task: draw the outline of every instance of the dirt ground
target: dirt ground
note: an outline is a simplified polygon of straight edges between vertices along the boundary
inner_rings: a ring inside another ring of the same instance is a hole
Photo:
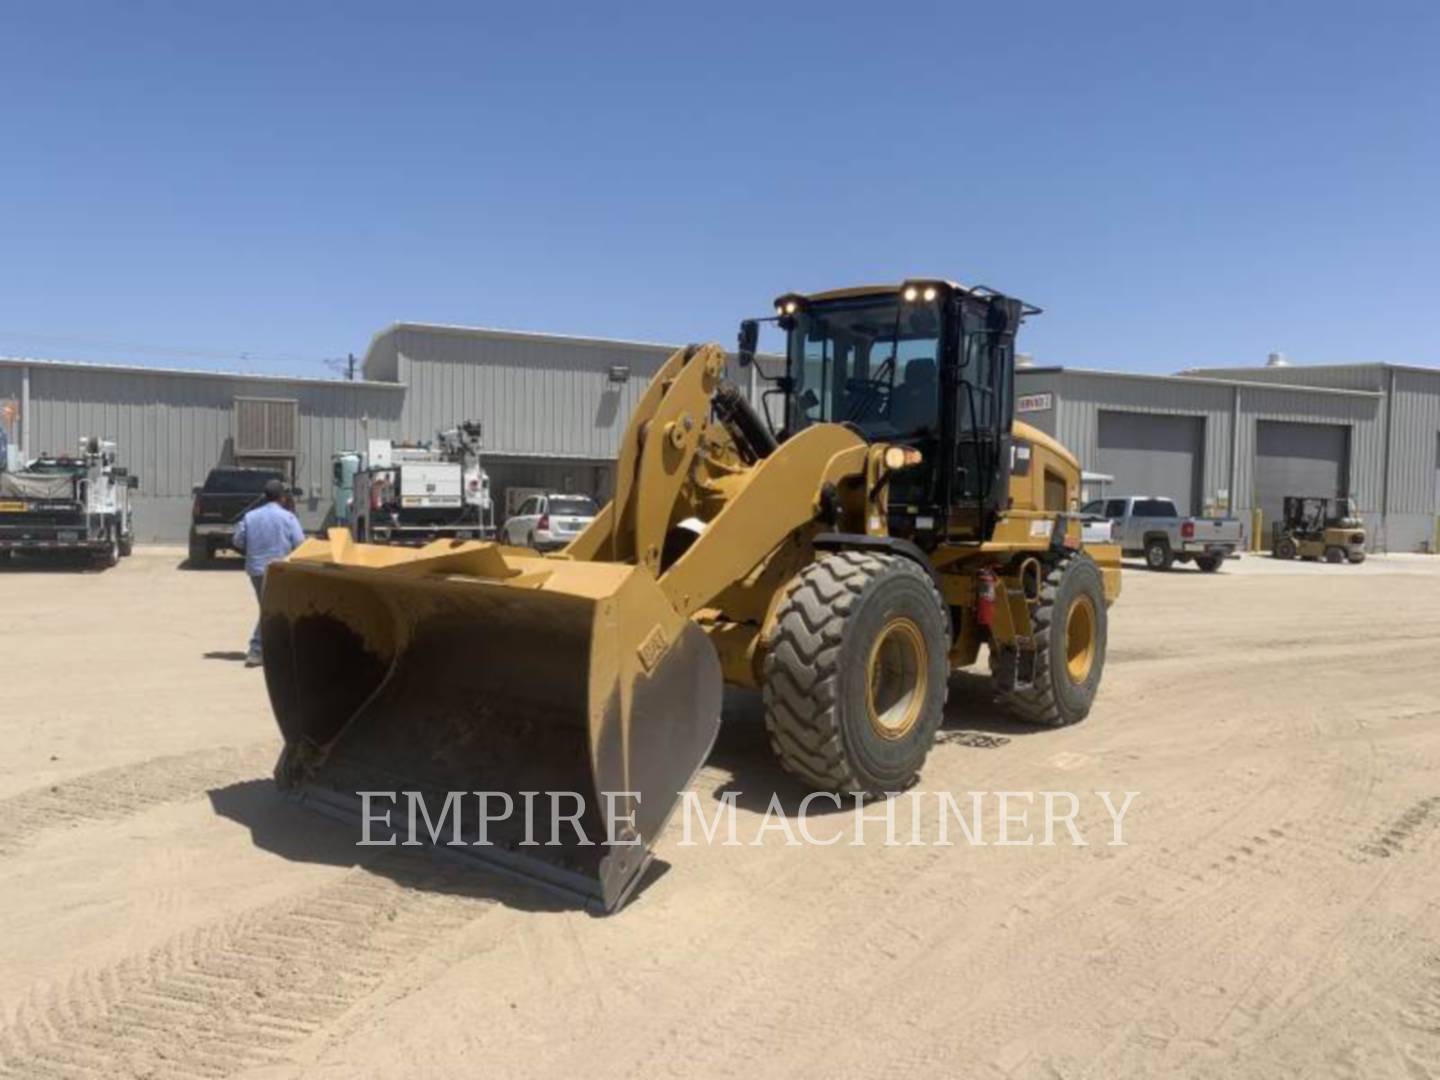
[[[617,917],[595,918],[531,890],[402,849],[355,848],[356,831],[279,800],[268,778],[279,745],[259,672],[240,665],[255,602],[241,573],[180,570],[182,551],[145,548],[111,572],[0,568],[0,1073],[20,1077],[628,1077],[1401,1077],[1440,1076],[1440,559],[1395,556],[1348,568],[1242,559],[1218,574],[1126,572],[1124,596],[1111,613],[1109,668],[1093,715],[1071,730],[1028,730],[999,715],[976,677],[959,676],[921,790],[934,793],[1074,791],[1083,845],[998,846],[992,809],[980,845],[937,846],[933,814],[893,847],[870,825],[863,845],[787,846],[777,830],[751,845],[772,789],[793,809],[800,795],[771,765],[752,700],[738,698],[696,790],[705,806],[736,790],[740,846],[682,846],[678,816],[656,851],[667,867]],[[1098,792],[1136,792],[1117,847]],[[849,812],[816,819],[814,834],[840,834]]]

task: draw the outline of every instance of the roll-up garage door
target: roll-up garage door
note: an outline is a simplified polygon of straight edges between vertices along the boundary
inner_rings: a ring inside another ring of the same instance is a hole
[[[1285,495],[1334,498],[1346,496],[1348,485],[1349,432],[1348,426],[1284,421],[1257,421],[1255,475],[1255,499],[1264,516],[1262,544],[1268,548],[1273,523],[1280,520]]]
[[[1116,477],[1108,490],[1118,495],[1140,494],[1171,498],[1183,514],[1200,513],[1205,425],[1203,417],[1152,414],[1101,410],[1098,424],[1098,471]]]

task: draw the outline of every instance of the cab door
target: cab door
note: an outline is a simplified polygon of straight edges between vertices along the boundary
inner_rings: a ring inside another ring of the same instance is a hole
[[[1014,340],[1021,313],[1021,303],[1006,297],[994,296],[982,299],[968,296],[957,299],[958,317],[952,321],[957,329],[947,400],[951,458],[944,471],[949,480],[947,499],[950,515],[949,535],[954,539],[977,542],[989,539],[1006,502],[1010,478],[1014,393]]]

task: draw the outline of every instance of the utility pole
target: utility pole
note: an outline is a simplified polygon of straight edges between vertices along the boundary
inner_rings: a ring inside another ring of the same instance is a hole
[[[353,352],[348,353],[347,377],[347,381],[354,381],[355,363],[355,356]]]

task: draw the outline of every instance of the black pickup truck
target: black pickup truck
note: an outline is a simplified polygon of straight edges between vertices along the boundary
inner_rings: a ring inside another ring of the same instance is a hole
[[[193,567],[211,562],[220,550],[233,549],[232,536],[234,528],[244,514],[264,501],[264,486],[271,480],[286,481],[280,471],[234,466],[212,468],[203,484],[193,488],[192,519],[189,536],[189,562]],[[286,505],[293,510],[294,498],[302,494],[301,489],[287,486]]]

